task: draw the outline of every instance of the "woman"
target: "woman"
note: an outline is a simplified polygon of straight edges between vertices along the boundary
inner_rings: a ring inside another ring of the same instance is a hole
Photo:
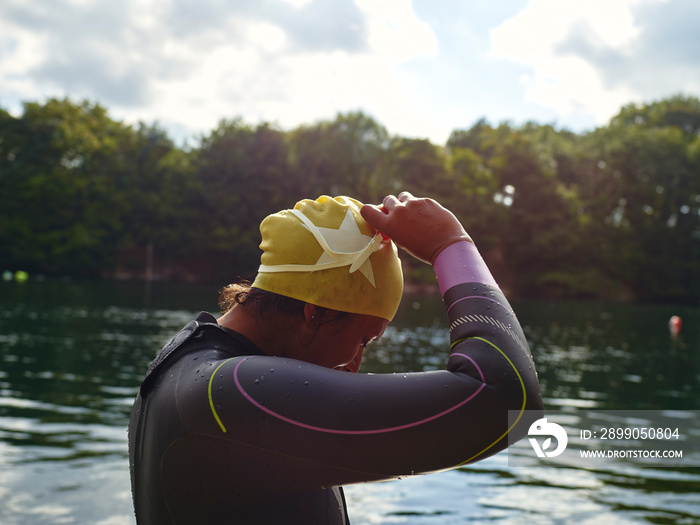
[[[129,440],[133,495],[138,523],[349,523],[341,485],[383,480],[446,469],[483,459],[507,447],[510,439],[524,436],[529,422],[539,418],[542,405],[534,366],[518,321],[471,240],[455,216],[433,200],[416,198],[406,192],[385,198],[381,206],[364,205],[345,197],[301,201],[292,209],[268,216],[261,225],[261,265],[251,289],[229,286],[222,296],[225,312],[219,320],[203,312],[168,343],[150,367],[132,411]],[[405,374],[357,374],[365,345],[381,336],[400,303],[403,281],[395,244],[434,267],[450,321],[451,352],[446,370]]]

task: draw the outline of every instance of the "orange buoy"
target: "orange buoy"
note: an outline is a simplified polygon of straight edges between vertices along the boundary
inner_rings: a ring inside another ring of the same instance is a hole
[[[669,323],[669,329],[672,337],[677,337],[681,331],[682,323],[682,319],[678,316],[675,315],[670,318]]]

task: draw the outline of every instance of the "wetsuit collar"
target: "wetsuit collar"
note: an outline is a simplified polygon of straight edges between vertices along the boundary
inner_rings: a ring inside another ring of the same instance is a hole
[[[216,319],[212,314],[202,311],[195,319],[199,325],[214,325],[235,340],[245,350],[244,355],[267,355],[257,347],[250,339],[236,331],[218,324]]]

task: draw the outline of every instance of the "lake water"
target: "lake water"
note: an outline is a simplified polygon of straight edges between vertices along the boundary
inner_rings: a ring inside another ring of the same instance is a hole
[[[166,340],[200,310],[216,311],[216,291],[213,287],[152,285],[104,282],[30,281],[24,283],[0,282],[0,523],[4,525],[78,524],[129,525],[134,523],[130,496],[126,428],[130,407],[147,365]],[[353,523],[402,523],[411,524],[622,523],[685,524],[700,523],[700,459],[688,456],[682,466],[655,469],[632,464],[613,469],[566,466],[511,467],[505,451],[482,462],[452,471],[386,483],[347,487],[347,497]],[[700,411],[700,308],[586,303],[518,301],[513,303],[531,345],[548,409],[567,410],[575,414],[594,409]],[[439,298],[433,295],[406,296],[399,314],[382,340],[368,347],[362,371],[393,372],[443,368],[448,340],[444,313]],[[680,338],[670,338],[667,323],[672,314],[682,316],[684,323]]]

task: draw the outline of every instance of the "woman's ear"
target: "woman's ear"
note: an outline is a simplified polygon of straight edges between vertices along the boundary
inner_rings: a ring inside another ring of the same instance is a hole
[[[313,340],[318,330],[320,322],[320,313],[318,307],[312,304],[306,303],[303,312],[303,319],[300,324],[298,330],[299,341],[304,346],[308,346]]]
[[[314,327],[318,326],[320,319],[319,320],[320,313],[317,306],[309,303],[306,303],[304,307],[304,319],[306,323]]]

